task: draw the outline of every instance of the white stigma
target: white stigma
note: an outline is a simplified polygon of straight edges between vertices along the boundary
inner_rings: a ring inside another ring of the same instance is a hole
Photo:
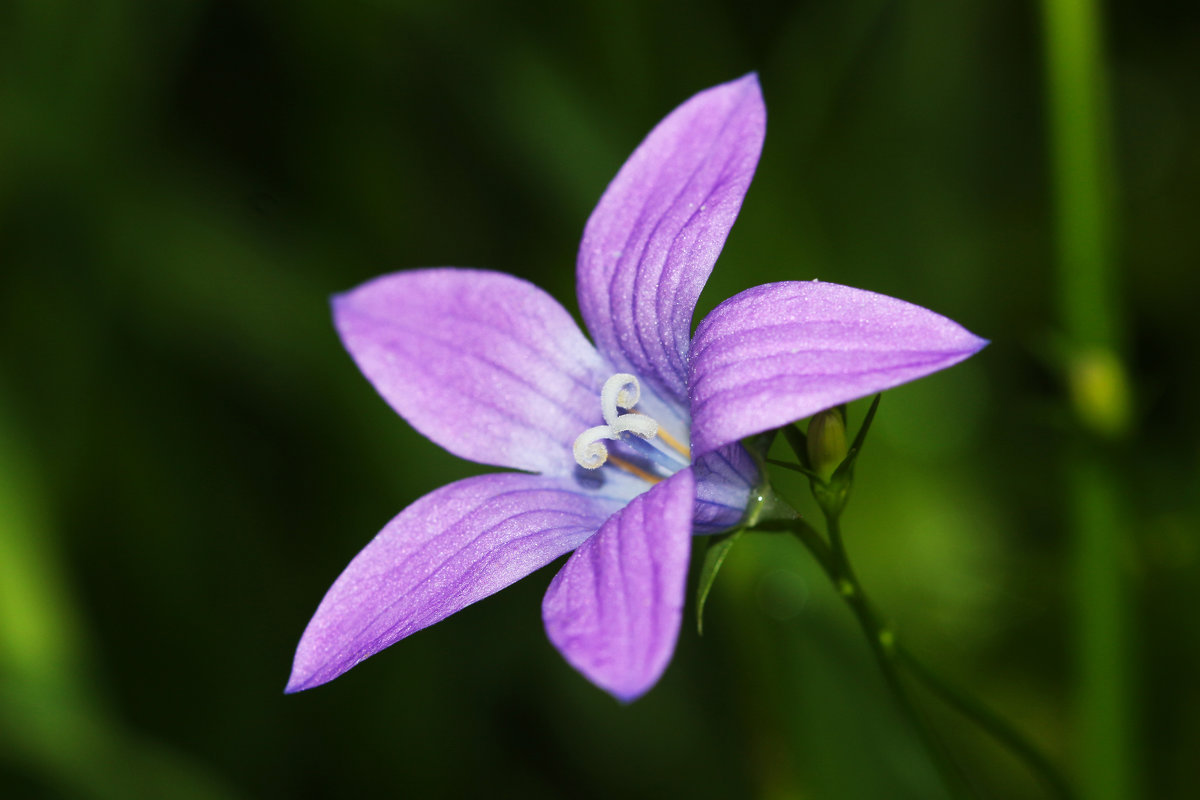
[[[632,410],[640,398],[640,386],[636,376],[626,373],[619,373],[609,378],[604,384],[601,391],[601,413],[606,424],[588,429],[578,436],[573,445],[573,454],[578,464],[587,469],[599,469],[608,459],[608,449],[603,440],[619,440],[622,433],[631,433],[644,439],[651,439],[658,434],[658,423],[650,417]],[[619,413],[622,408],[628,413]]]

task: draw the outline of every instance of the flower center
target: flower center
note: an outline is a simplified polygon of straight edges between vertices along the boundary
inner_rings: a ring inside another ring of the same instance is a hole
[[[572,448],[576,462],[586,469],[600,469],[607,461],[654,484],[690,463],[690,448],[673,437],[651,417],[634,409],[641,395],[639,382],[635,375],[618,372],[603,384],[600,396],[601,411],[605,424],[587,429],[577,437]],[[632,452],[628,458],[612,454],[606,441],[625,443]]]

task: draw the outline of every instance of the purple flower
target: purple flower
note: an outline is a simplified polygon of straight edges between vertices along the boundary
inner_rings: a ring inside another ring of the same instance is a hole
[[[721,303],[690,336],[693,308],[739,211],[758,161],[765,131],[765,109],[755,75],[699,92],[662,121],[621,168],[586,225],[577,263],[578,301],[594,347],[559,303],[535,286],[504,273],[452,268],[413,270],[378,278],[333,299],[335,326],[360,369],[391,406],[420,432],[458,457],[515,470],[460,480],[422,497],[394,518],[348,566],[324,598],[300,641],[287,691],[305,690],[335,678],[365,658],[573,551],[544,596],[543,617],[551,643],[589,680],[623,701],[632,701],[653,686],[671,658],[680,627],[691,536],[736,527],[760,478],[740,439],[940,370],[970,356],[987,343],[940,315],[890,297],[823,282],[785,282],[758,286]]]

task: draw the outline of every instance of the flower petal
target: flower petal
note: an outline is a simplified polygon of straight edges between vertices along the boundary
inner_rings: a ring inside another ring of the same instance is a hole
[[[680,627],[688,566],[695,484],[690,467],[655,485],[607,521],[594,536],[578,548],[552,582],[543,602],[543,616],[549,638],[567,660],[591,681],[624,702],[632,701],[649,689],[662,674],[673,652]]]
[[[577,261],[577,291],[583,318],[601,353],[621,369],[649,379],[678,403],[686,400],[686,358],[694,306],[733,225],[754,173],[765,133],[765,108],[755,74],[696,94],[661,121],[633,153],[607,189],[587,223]]]
[[[456,482],[424,496],[398,515],[356,556],[327,593],[300,640],[286,692],[294,692],[324,684],[385,647],[505,587],[574,548],[587,539],[627,498],[610,496],[603,490],[586,492],[569,479],[506,473],[480,476]]]
[[[750,454],[739,444],[731,444],[698,457],[693,466],[696,485],[696,498],[693,525],[693,532],[698,535],[717,533],[728,530],[738,525],[745,516],[752,494],[758,486],[760,478],[758,470]]]
[[[921,307],[887,296],[835,284],[816,282],[781,282],[754,287],[720,304],[698,327],[690,355],[690,378],[693,457],[752,435],[813,415],[819,411],[911,381],[962,361],[988,344],[951,320]]]
[[[512,276],[488,271],[446,268],[402,272],[380,277],[333,299],[334,321],[344,343],[364,374],[393,408],[420,432],[455,455],[482,463],[551,474],[566,474],[576,468],[570,447],[578,433],[600,422],[598,391],[608,374],[601,358],[560,304],[538,287]]]

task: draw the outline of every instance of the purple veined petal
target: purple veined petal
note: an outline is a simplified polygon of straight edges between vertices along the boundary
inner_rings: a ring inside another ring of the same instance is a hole
[[[888,296],[835,284],[815,282],[779,282],[752,288],[723,302],[698,326],[690,355],[690,383],[694,458],[746,437],[813,415],[819,411],[903,384],[958,363],[988,344],[952,320],[921,307]]]
[[[580,489],[571,478],[505,473],[473,477],[451,484],[422,497],[394,518],[351,562],[325,596],[300,640],[286,692],[296,692],[328,682],[369,656],[507,586],[581,544],[629,498]]]
[[[389,404],[417,430],[455,455],[482,463],[550,474],[566,474],[576,469],[570,446],[581,431],[600,422],[598,390],[611,372],[562,306],[539,288],[518,278],[490,271],[444,268],[401,272],[380,277],[333,299],[334,322],[343,342],[364,374]]]
[[[631,702],[655,685],[672,656],[680,627],[689,559],[694,490],[693,472],[688,467],[640,495],[611,518],[572,555],[553,581],[543,601],[543,617],[549,638],[565,659],[595,684],[624,702]]]
[[[695,477],[696,495],[692,533],[699,535],[718,533],[736,527],[745,516],[747,508],[760,481],[759,472],[749,452],[739,444],[730,444],[697,457],[692,469]]]
[[[654,382],[675,402],[686,402],[686,358],[694,306],[733,225],[756,168],[765,133],[765,108],[755,74],[697,93],[662,120],[632,154],[607,189],[587,223],[577,261],[577,290],[582,316],[600,351],[615,365]]]

